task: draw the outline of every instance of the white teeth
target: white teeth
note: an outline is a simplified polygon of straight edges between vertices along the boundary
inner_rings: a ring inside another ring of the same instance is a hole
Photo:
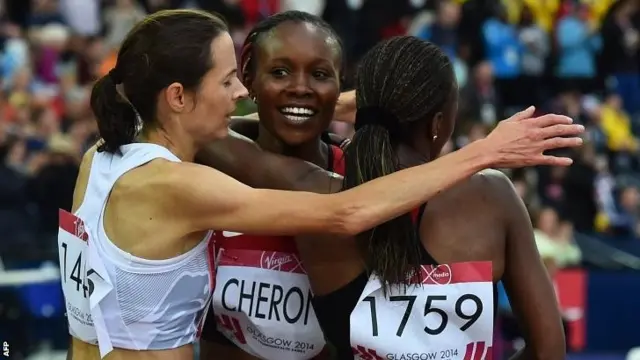
[[[295,123],[303,123],[311,118],[311,116],[300,116],[284,114],[284,115],[290,122]]]
[[[312,116],[316,113],[313,109],[298,107],[286,107],[282,109],[281,108],[281,112],[286,115],[311,116]]]

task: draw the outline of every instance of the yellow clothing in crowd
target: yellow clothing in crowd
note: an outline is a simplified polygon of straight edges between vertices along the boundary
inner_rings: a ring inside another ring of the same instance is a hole
[[[534,236],[537,248],[541,258],[544,259],[549,259],[553,260],[556,266],[560,268],[579,264],[582,256],[580,249],[574,242],[561,242],[553,239],[538,229],[534,229]]]
[[[611,5],[618,0],[580,0],[581,3],[588,5],[590,12],[591,20],[595,22],[600,23],[606,14]]]
[[[518,23],[520,18],[520,14],[524,5],[528,6],[530,8],[537,23],[542,29],[548,32],[552,30],[555,20],[556,15],[560,5],[560,0],[520,0],[516,1],[512,0],[502,0],[507,10],[509,21],[512,23]]]
[[[633,151],[638,149],[638,143],[632,132],[630,117],[622,111],[603,104],[601,112],[601,121],[600,126],[607,139],[607,147],[613,151]]]

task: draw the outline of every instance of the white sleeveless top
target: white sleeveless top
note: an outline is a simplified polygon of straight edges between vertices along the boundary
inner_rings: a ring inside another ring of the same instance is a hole
[[[375,276],[371,276],[360,297],[359,301],[351,314],[350,321],[352,325],[350,330],[351,344],[355,359],[368,360],[432,359],[445,360],[492,360],[493,324],[493,297],[492,266],[491,262],[466,262],[422,267],[421,285],[408,287],[392,286],[384,297],[381,281]]]
[[[311,359],[322,351],[325,345],[324,336],[312,306],[312,295],[309,280],[295,248],[295,239],[288,237],[277,237],[257,236],[224,231],[216,234],[218,254],[216,273],[216,284],[212,304],[216,320],[217,329],[237,346],[251,355],[268,360],[300,360]],[[235,242],[251,246],[234,246]]]
[[[88,343],[99,345],[101,357],[105,357],[114,347],[135,350],[155,350],[172,349],[194,342],[198,337],[205,311],[210,300],[213,286],[213,244],[210,232],[201,243],[185,254],[167,260],[149,260],[136,257],[116,247],[106,235],[103,224],[103,214],[108,197],[116,181],[126,172],[158,158],[176,162],[181,161],[165,148],[157,145],[139,143],[120,147],[123,154],[95,153],[91,166],[85,198],[74,215],[60,210],[60,225],[58,238],[61,278],[71,336]]]

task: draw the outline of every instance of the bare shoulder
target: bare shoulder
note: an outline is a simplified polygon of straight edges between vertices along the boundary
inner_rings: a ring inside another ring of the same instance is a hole
[[[489,190],[489,188],[496,191],[505,191],[512,188],[512,182],[506,174],[501,171],[493,169],[486,169],[479,172],[472,176],[471,181],[475,182],[479,185],[484,186]]]
[[[486,197],[493,203],[497,205],[495,209],[501,209],[503,214],[509,219],[521,213],[523,204],[515,189],[511,180],[506,174],[498,170],[492,169],[486,169],[474,175],[470,181],[473,185],[473,190]]]
[[[176,162],[160,158],[155,159],[144,165],[129,171],[117,184],[121,191],[132,192],[143,194],[149,193],[158,196],[168,197],[183,193],[188,190],[188,186],[196,182],[196,179],[207,180],[203,176],[210,172],[216,171],[194,163],[180,162]]]
[[[477,173],[467,180],[452,189],[460,199],[476,199],[481,202],[486,203],[490,203],[503,206],[491,207],[494,208],[504,208],[508,205],[517,204],[519,199],[515,191],[512,183],[508,176],[499,170],[491,169],[487,169]]]
[[[97,144],[86,151],[82,158],[80,166],[78,175],[76,181],[76,185],[74,190],[73,199],[72,211],[76,211],[80,206],[84,199],[85,194],[88,183],[91,166],[95,154],[97,150]]]

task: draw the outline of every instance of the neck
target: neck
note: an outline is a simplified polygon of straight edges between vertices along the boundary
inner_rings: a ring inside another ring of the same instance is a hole
[[[423,153],[416,150],[412,147],[408,145],[404,144],[399,144],[397,150],[398,156],[400,164],[400,168],[407,168],[424,164],[434,159],[431,157],[428,150]]]
[[[324,169],[328,169],[328,158],[327,153],[328,149],[328,145],[321,141],[319,136],[307,142],[292,146],[286,144],[274,136],[260,124],[258,137],[256,141],[257,143],[263,150],[282,155],[298,158],[305,161],[310,162]]]
[[[144,128],[138,137],[138,141],[160,145],[166,148],[184,162],[194,162],[195,156],[197,149],[196,145],[192,142],[186,141],[186,139],[179,139],[170,137],[168,133],[161,129],[154,129],[146,130]]]

